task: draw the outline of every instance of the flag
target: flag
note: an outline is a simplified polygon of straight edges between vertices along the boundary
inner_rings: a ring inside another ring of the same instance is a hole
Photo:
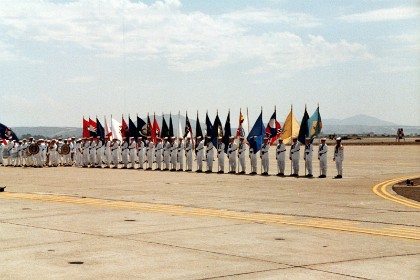
[[[187,112],[186,113],[186,120],[184,132],[183,138],[189,137],[193,138],[193,136],[192,127],[188,117]]]
[[[261,149],[264,139],[265,131],[265,127],[262,118],[262,110],[250,132],[247,138],[247,140],[252,148],[254,149],[254,153],[256,153]]]
[[[241,136],[245,137],[245,131],[243,127],[244,126],[245,118],[242,113],[240,109],[239,120],[239,122],[236,134],[236,138],[240,137]]]
[[[89,116],[89,123],[88,130],[90,135],[88,136],[93,137],[97,137],[97,126],[96,122],[91,119],[90,118]]]
[[[149,115],[148,113],[147,120],[147,136],[152,136],[152,133],[153,129]]]
[[[139,137],[138,131],[136,126],[129,116],[129,137],[134,137],[135,141],[137,142],[137,138]]]
[[[207,136],[212,136],[213,128],[213,124],[212,124],[208,115],[208,112],[206,112],[206,135],[205,144],[206,146],[208,142],[212,139],[208,140]]]
[[[227,118],[225,123],[224,132],[223,136],[222,141],[225,145],[225,152],[227,152],[228,147],[230,140],[230,136],[232,136],[231,132],[230,117],[230,110],[229,110]]]
[[[104,115],[104,121],[105,127],[104,125],[105,133],[105,137],[109,137],[111,139],[112,137],[112,133],[111,128],[108,126],[106,118]]]
[[[112,137],[115,139],[119,139],[117,140],[122,141],[121,128],[122,125],[119,122],[112,118],[112,115],[111,117],[111,129]]]
[[[120,129],[121,132],[120,132],[122,136],[122,139],[126,139],[124,140],[129,141],[129,129],[127,123],[125,121],[123,115],[122,117],[122,123]]]
[[[280,135],[283,139],[283,143],[287,144],[287,143],[291,142],[291,138],[293,137],[297,137],[299,133],[299,125],[295,117],[294,117],[292,109],[291,110],[285,121],[281,130],[282,131]]]
[[[215,147],[217,147],[218,139],[218,137],[223,137],[223,131],[222,124],[218,115],[218,112],[215,119],[215,120],[213,124],[212,139],[212,141]]]
[[[160,128],[156,119],[156,116],[154,115],[153,128],[152,133],[151,137],[152,135],[152,140],[154,143],[155,145],[157,142],[157,138],[160,137]]]
[[[199,136],[203,137],[203,133],[201,127],[200,121],[199,120],[198,113],[197,111],[196,127],[196,139]]]
[[[101,139],[102,141],[105,137],[105,132],[104,128],[96,116],[97,133],[97,137]]]
[[[169,133],[168,137],[173,137],[174,135],[174,131],[172,119],[171,113],[170,112],[169,127]]]
[[[298,140],[301,144],[305,144],[305,140],[307,136],[308,138],[308,122],[309,116],[307,112],[306,105],[305,107],[305,111],[301,122],[298,136]]]
[[[177,136],[178,140],[180,138],[183,138],[183,132],[181,122],[180,113],[179,111],[178,118],[178,123]]]
[[[165,119],[164,114],[162,114],[162,122],[161,137],[163,138],[165,137],[169,137],[169,129]]]
[[[84,119],[84,116],[83,119],[83,130],[82,134],[84,138],[89,138],[90,136],[89,128],[90,124],[89,121]]]
[[[140,135],[143,139],[147,137],[147,125],[145,121],[137,116],[137,125],[138,135]]]
[[[3,140],[3,142],[6,146],[7,142],[5,141],[11,137],[12,137],[12,140],[20,141],[19,140],[18,138],[11,128],[4,125],[0,123],[0,135]]]
[[[308,134],[311,139],[312,140],[320,134],[322,127],[322,122],[321,117],[319,111],[319,105],[318,107],[314,113],[308,120]]]
[[[266,136],[270,138],[270,145],[274,145],[273,144],[277,139],[278,138],[281,131],[281,127],[280,123],[276,120],[276,110],[275,110],[270,119],[266,127]]]

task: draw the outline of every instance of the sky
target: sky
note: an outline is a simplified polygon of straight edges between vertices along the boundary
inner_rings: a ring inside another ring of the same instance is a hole
[[[322,118],[342,119],[360,114],[365,114],[402,125],[420,125],[420,5],[414,0],[341,0],[335,1],[307,0],[163,0],[159,1],[145,0],[36,0],[30,1],[0,0],[0,122],[10,126],[82,126],[82,116],[116,118],[139,115],[186,112],[193,118],[199,112],[200,119],[204,120],[206,110],[212,120],[218,111],[223,123],[230,109],[232,123],[237,120],[240,108],[244,112],[247,107],[252,125],[262,108],[265,123],[276,108],[277,118],[282,124],[293,104],[293,112],[300,121],[306,105],[310,116],[319,104]]]

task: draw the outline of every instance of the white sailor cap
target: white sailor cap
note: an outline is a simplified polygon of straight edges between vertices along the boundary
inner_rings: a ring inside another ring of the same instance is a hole
[[[268,140],[270,138],[266,136],[265,135],[264,140]]]
[[[243,136],[238,137],[243,140],[244,139],[246,138]]]
[[[283,140],[280,136],[277,140],[278,142],[283,141]]]
[[[234,136],[230,136],[229,139],[234,139],[235,137]]]
[[[308,141],[309,140],[310,142],[311,138],[308,137],[304,139]]]
[[[130,139],[134,139],[134,137],[132,136],[130,137],[128,138]]]
[[[176,139],[176,137],[174,136],[172,136],[171,139]]]
[[[201,140],[202,136],[197,136],[197,140],[198,139],[200,138]]]
[[[297,140],[299,138],[295,136],[294,137],[293,135],[292,140]]]
[[[328,140],[324,137],[320,139],[322,140],[320,141],[324,141]]]
[[[218,137],[218,140],[222,140],[224,138],[222,137]]]
[[[341,137],[337,137],[336,139],[337,141],[341,141],[342,140]]]

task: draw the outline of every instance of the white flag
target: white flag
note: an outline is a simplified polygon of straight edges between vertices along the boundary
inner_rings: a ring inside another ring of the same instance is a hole
[[[111,118],[111,129],[112,137],[115,139],[119,139],[117,140],[122,141],[121,129],[122,125],[117,121],[115,119]]]

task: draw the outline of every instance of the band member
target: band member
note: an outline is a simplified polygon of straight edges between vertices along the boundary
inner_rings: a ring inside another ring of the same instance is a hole
[[[246,153],[246,145],[244,141],[244,137],[242,136],[241,135],[239,139],[238,150],[238,154],[239,164],[241,168],[241,172],[240,170],[239,174],[245,174],[246,165],[245,161]]]

